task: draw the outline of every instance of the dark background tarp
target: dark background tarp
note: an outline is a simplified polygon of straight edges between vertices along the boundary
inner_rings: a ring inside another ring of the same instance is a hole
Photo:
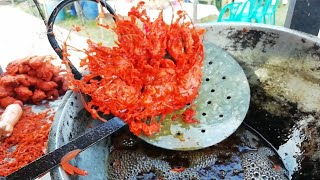
[[[287,18],[286,27],[300,31],[315,35],[318,35],[320,27],[320,0],[291,0],[289,7]]]

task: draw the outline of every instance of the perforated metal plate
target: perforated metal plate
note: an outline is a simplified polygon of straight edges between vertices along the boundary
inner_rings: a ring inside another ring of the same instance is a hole
[[[151,137],[143,136],[143,135],[139,137],[151,144],[162,148],[176,150],[194,150],[208,147],[220,142],[230,136],[240,125],[244,119],[249,108],[250,94],[250,88],[245,74],[240,66],[230,55],[220,48],[213,44],[208,42],[204,42],[205,48],[205,57],[203,71],[203,82],[198,96],[194,103],[193,107],[196,112],[196,119],[201,122],[197,124],[186,124],[179,118],[174,121],[171,119],[174,114],[182,114],[187,107],[172,114],[167,116],[162,125],[161,132]]]

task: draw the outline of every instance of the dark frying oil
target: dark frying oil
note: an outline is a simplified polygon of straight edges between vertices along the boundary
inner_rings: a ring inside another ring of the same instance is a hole
[[[133,135],[126,129],[114,135],[111,140],[110,152],[107,164],[108,170],[108,179],[136,179],[140,180],[183,179],[201,179],[205,180],[218,179],[274,179],[278,180],[283,179],[288,179],[287,172],[283,166],[281,161],[276,153],[272,149],[268,147],[256,136],[242,127],[230,137],[224,141],[214,146],[205,149],[193,151],[175,151],[162,149],[148,144]]]

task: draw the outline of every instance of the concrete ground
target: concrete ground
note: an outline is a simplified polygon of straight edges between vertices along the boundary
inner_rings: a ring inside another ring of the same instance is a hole
[[[1,25],[0,32],[0,66],[4,69],[10,61],[32,55],[56,55],[48,41],[46,34],[46,28],[43,21],[21,10],[10,5],[0,5],[0,21]],[[72,41],[68,41],[71,45],[81,49],[86,47],[86,39],[77,35],[72,33],[71,36]],[[64,41],[69,33],[69,31],[58,27],[54,27],[54,32],[58,40]],[[79,64],[74,61],[75,65]]]
[[[22,58],[31,55],[37,54],[41,55],[50,54],[55,54],[51,47],[45,35],[46,29],[44,23],[40,20],[31,15],[12,7],[8,5],[3,5],[5,6],[0,6],[0,23],[2,24],[0,30],[0,47],[1,51],[0,56],[0,66],[5,67],[11,61],[15,59]]]

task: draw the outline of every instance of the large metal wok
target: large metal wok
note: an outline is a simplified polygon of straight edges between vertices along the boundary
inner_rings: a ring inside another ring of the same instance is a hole
[[[212,42],[224,49],[234,57],[243,68],[249,81],[251,90],[251,103],[245,122],[255,129],[253,130],[246,126],[240,127],[236,134],[216,146],[220,152],[229,150],[227,146],[232,147],[238,143],[237,138],[242,142],[246,142],[250,147],[263,146],[276,151],[274,157],[278,156],[288,171],[287,176],[294,179],[318,179],[320,175],[320,46],[320,38],[284,28],[254,24],[227,23],[227,24],[220,23],[209,25],[202,25],[208,29],[205,36],[207,41]],[[53,124],[49,139],[49,151],[56,149],[69,141],[73,138],[83,133],[101,122],[92,120],[83,113],[78,114],[83,108],[76,94],[68,92],[65,96],[62,104]],[[114,179],[107,173],[114,173],[114,170],[110,169],[111,165],[115,166],[115,161],[110,164],[109,153],[116,144],[121,144],[129,148],[134,146],[135,141],[130,135],[124,138],[115,137],[116,142],[106,139],[83,152],[72,162],[76,165],[87,170],[90,175],[83,177],[70,177],[59,168],[52,171],[51,175],[53,179],[108,179]],[[251,176],[245,164],[246,160],[240,158],[240,161],[233,160],[237,165],[238,174],[228,174],[228,167],[214,174],[206,174],[207,178],[214,178],[223,171],[226,178],[231,177],[243,178]],[[264,165],[256,161],[257,168],[263,171]],[[258,176],[252,173],[252,178],[261,179],[269,175]],[[219,168],[226,163],[230,167],[230,162],[220,161],[220,166],[213,166]],[[216,164],[221,159],[219,155],[214,157]],[[142,161],[149,161],[136,159],[132,166]],[[261,134],[270,144],[262,139],[257,132]],[[211,156],[204,156],[206,162]],[[248,139],[248,133],[253,134]],[[211,153],[213,151],[202,151]],[[246,148],[246,152],[251,151]]]

